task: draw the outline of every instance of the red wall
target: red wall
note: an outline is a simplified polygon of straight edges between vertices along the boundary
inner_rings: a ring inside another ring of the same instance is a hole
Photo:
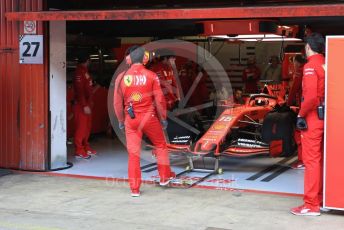
[[[326,123],[325,136],[326,140],[325,145],[326,145],[325,158],[325,206],[328,207],[344,209],[344,172],[343,168],[344,164],[343,144],[344,116],[344,103],[342,102],[344,81],[343,74],[343,65],[342,56],[344,52],[344,38],[328,38],[327,49],[328,47],[327,56],[327,75],[326,116]]]
[[[4,15],[5,12],[22,11],[39,11],[43,9],[42,0],[1,0],[0,5],[0,98],[0,167],[7,168],[34,170],[45,170],[47,165],[48,135],[48,120],[47,111],[48,99],[47,95],[48,83],[47,65],[48,61],[45,57],[45,65],[19,65],[18,41],[19,35],[23,33],[23,24],[15,21],[7,21]],[[43,34],[43,23],[37,23],[38,34]],[[48,49],[45,49],[46,54]]]

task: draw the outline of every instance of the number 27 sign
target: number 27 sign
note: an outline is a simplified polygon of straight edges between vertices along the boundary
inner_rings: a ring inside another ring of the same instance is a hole
[[[43,64],[43,35],[21,35],[19,38],[19,53],[20,51],[19,59],[19,63],[24,64]]]

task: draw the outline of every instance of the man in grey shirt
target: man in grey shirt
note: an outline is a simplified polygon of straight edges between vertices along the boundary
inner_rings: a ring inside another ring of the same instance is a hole
[[[282,71],[281,66],[279,63],[279,58],[276,56],[271,56],[270,61],[270,62],[263,72],[261,79],[262,80],[270,80],[274,81],[271,83],[276,84],[277,84],[281,82],[281,75]]]

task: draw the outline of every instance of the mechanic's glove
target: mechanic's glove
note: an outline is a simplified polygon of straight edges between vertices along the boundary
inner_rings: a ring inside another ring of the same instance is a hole
[[[297,117],[296,125],[297,129],[302,130],[306,130],[308,128],[306,120],[302,117]]]
[[[168,121],[166,120],[162,120],[161,122],[163,130],[166,130],[168,125]]]
[[[122,132],[123,131],[125,127],[124,125],[125,124],[120,122],[119,124],[119,128]]]

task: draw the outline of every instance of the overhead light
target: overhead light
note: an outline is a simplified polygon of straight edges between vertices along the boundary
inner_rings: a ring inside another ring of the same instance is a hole
[[[116,60],[104,60],[104,63],[110,64],[119,62]]]
[[[253,34],[251,35],[239,35],[235,37],[238,39],[257,39],[272,38],[281,38],[281,36],[274,34]]]
[[[265,38],[261,39],[240,39],[238,40],[245,41],[262,41],[266,42],[271,41],[302,41],[301,39],[295,38]]]
[[[224,35],[219,35],[211,36],[215,38],[232,39],[255,39],[272,38],[278,38],[282,37],[282,36],[274,34],[248,34],[246,35],[238,35],[234,36]]]
[[[288,26],[278,26],[278,28],[289,29],[293,28],[292,27]]]
[[[300,39],[296,38],[292,38],[284,36],[273,34],[254,34],[250,35],[239,35],[235,36],[221,35],[216,35],[211,37],[216,38],[232,40],[251,41],[303,41]]]

